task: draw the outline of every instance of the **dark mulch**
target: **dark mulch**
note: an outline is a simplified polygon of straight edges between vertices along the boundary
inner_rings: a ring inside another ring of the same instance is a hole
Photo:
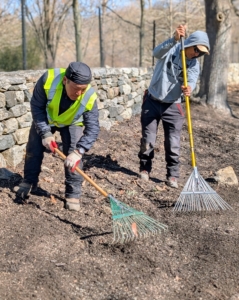
[[[229,299],[239,293],[239,210],[238,187],[221,186],[211,180],[207,180],[214,190],[233,207],[233,211],[192,213],[172,213],[173,206],[192,171],[190,159],[189,144],[186,124],[182,135],[181,168],[180,189],[174,190],[166,187],[162,127],[159,128],[153,171],[148,184],[138,178],[138,155],[140,136],[139,115],[129,121],[116,125],[108,132],[102,129],[95,145],[85,157],[84,170],[99,186],[119,200],[143,212],[168,226],[168,231],[160,235],[120,245],[112,245],[112,222],[109,201],[102,196],[88,183],[84,181],[80,213],[64,210],[64,181],[63,164],[60,158],[49,153],[45,155],[40,181],[41,190],[23,202],[16,198],[11,189],[21,180],[23,172],[23,163],[14,170],[8,169],[14,173],[10,180],[1,180],[0,219],[1,228],[0,245],[0,299],[13,300],[24,299],[74,300],[78,299],[113,300],[149,299],[178,300],[199,299],[208,300]],[[198,168],[201,175],[206,179],[212,178],[215,171],[228,166],[232,166],[237,176],[239,175],[239,150],[238,120],[198,104],[192,103],[192,117]],[[230,92],[230,103],[235,114],[239,115],[239,91],[235,89]]]

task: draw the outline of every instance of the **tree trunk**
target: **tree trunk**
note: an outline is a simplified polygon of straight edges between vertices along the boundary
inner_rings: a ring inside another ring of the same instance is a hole
[[[21,9],[22,25],[22,46],[23,62],[23,70],[26,70],[27,68],[27,55],[26,46],[27,48],[26,41],[26,31],[25,14],[25,10],[26,12],[25,5],[25,0],[21,0]]]
[[[189,33],[189,25],[188,18],[189,20],[188,15],[188,0],[185,0],[185,23],[187,26],[187,30]]]
[[[101,42],[102,43],[101,48],[102,54],[101,63],[101,67],[105,67],[106,56],[105,47],[105,24],[106,12],[106,8],[108,0],[102,0],[102,8],[101,23],[102,29],[101,27],[102,31]]]
[[[227,101],[227,86],[228,70],[230,59],[231,35],[231,26],[232,8],[230,0],[205,0],[206,20],[206,30],[208,34],[211,48],[209,56],[205,54],[204,59],[199,96],[205,99],[206,103],[216,109],[222,109],[230,113],[230,110]]]
[[[76,55],[76,61],[80,61],[79,62],[82,60],[81,47],[81,18],[79,6],[78,0],[73,0],[73,5],[72,3],[73,9],[74,26],[75,30],[75,37]]]
[[[52,16],[52,12],[50,9],[50,0],[45,0],[44,3],[44,9],[45,23],[45,27],[43,33],[45,47],[44,48],[44,52],[46,68],[53,68],[55,64],[55,60],[53,56],[52,58],[53,43],[52,28],[51,20]]]
[[[104,67],[104,57],[103,44],[103,40],[102,25],[102,20],[101,7],[98,7],[99,15],[98,13],[99,21],[99,38],[100,54],[100,67]]]
[[[139,32],[140,38],[140,43],[139,48],[140,46],[139,57],[139,67],[142,67],[143,65],[144,49],[144,44],[145,28],[144,14],[145,6],[145,2],[144,0],[140,0],[141,12],[140,29],[140,34]]]
[[[169,5],[169,21],[170,25],[169,23],[170,29],[170,37],[174,36],[173,35],[173,11],[172,0],[170,0]]]

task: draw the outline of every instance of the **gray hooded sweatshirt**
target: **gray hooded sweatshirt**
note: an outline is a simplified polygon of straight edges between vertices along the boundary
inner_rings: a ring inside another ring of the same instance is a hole
[[[181,103],[181,97],[183,96],[181,87],[183,84],[183,77],[181,57],[181,43],[176,42],[174,38],[170,38],[156,47],[153,52],[154,57],[158,59],[149,88],[149,92],[153,97],[162,101],[166,103],[174,103],[172,102]],[[200,72],[198,60],[195,58],[191,59],[186,59],[188,84],[193,91],[196,86],[196,83]],[[197,45],[205,45],[210,51],[208,36],[205,32],[197,31],[193,33],[185,40],[184,45],[185,48]]]

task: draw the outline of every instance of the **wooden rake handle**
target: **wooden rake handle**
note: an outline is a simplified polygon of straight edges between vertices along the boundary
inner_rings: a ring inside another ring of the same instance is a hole
[[[77,166],[75,170],[86,180],[98,190],[103,196],[108,197],[108,193],[106,192],[101,188],[89,177],[79,168]],[[56,148],[54,149],[57,154],[63,159],[64,159],[65,161],[66,157],[58,148]]]

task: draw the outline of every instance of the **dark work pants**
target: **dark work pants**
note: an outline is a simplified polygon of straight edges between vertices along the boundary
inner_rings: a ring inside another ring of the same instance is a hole
[[[161,119],[164,131],[164,143],[166,166],[167,171],[166,176],[168,177],[172,176],[178,178],[179,176],[179,166],[180,144],[180,140],[181,132],[184,121],[184,114],[180,103],[171,103],[173,104],[163,103],[152,99],[150,95],[147,95],[145,101],[142,106],[141,120],[142,132],[141,145],[139,154],[140,162],[140,171],[146,170],[147,172],[151,172],[152,166],[152,160],[154,157],[154,148],[156,141],[158,126]]]
[[[26,148],[26,152],[24,170],[24,181],[33,184],[37,184],[39,180],[39,175],[41,171],[41,166],[44,154],[45,148],[42,144],[42,139],[37,133],[34,124],[31,125],[28,142]],[[69,131],[69,126],[61,128],[52,127],[52,132],[53,134],[56,130],[60,132],[61,137],[63,146],[63,152],[66,156],[74,150],[76,145],[83,133],[83,128],[79,126],[71,126],[71,134]],[[79,198],[81,193],[81,186],[83,179],[81,175],[79,174],[72,173],[69,169],[65,167],[65,198]],[[78,167],[82,168],[82,161]]]

